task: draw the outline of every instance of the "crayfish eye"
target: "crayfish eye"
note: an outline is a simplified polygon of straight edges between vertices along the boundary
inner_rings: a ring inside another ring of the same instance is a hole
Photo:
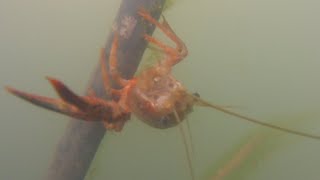
[[[194,93],[193,94],[193,95],[199,98],[200,98],[200,94],[196,92]]]

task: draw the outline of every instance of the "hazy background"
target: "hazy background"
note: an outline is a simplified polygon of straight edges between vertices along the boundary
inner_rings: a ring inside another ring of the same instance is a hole
[[[183,62],[177,65],[174,72],[190,91],[198,92],[202,98],[217,104],[240,106],[233,109],[266,121],[280,122],[285,121],[285,126],[320,135],[320,84],[319,80],[320,54],[320,2],[313,0],[214,0],[193,1],[189,0],[179,0],[165,12],[165,16],[176,32],[187,44],[190,54]],[[0,86],[11,85],[20,89],[48,96],[57,97],[44,77],[48,75],[61,79],[77,93],[83,92],[98,60],[99,50],[104,44],[119,4],[118,0],[83,1],[42,1],[38,0],[20,1],[11,1],[1,0],[0,5]],[[106,179],[118,180],[129,179],[189,179],[184,150],[178,129],[160,130],[153,129],[134,119],[127,124],[122,133],[108,133],[100,148],[87,179],[99,180]],[[45,175],[51,156],[69,118],[28,104],[2,90],[0,94],[1,111],[0,140],[0,179],[40,179]],[[194,164],[197,177],[203,179],[213,174],[223,156],[233,150],[234,145],[245,141],[247,136],[258,127],[209,109],[197,108],[189,117],[195,147]],[[282,134],[268,141],[266,154],[256,158],[253,167],[244,175],[234,179],[318,179],[320,160],[320,142],[291,135]]]

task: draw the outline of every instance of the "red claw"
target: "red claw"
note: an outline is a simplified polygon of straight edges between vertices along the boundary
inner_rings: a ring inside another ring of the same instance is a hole
[[[48,77],[46,77],[47,79],[51,84],[56,91],[59,96],[66,102],[73,105],[82,110],[84,110],[88,107],[88,103],[81,97],[72,92],[69,88],[60,81],[54,78]]]
[[[25,100],[33,104],[53,111],[58,112],[65,114],[69,114],[68,113],[65,109],[61,108],[62,107],[61,105],[63,102],[61,100],[47,97],[36,95],[29,93],[25,93],[27,92],[20,91],[11,87],[8,86],[4,88],[12,94]]]
[[[107,129],[116,131],[120,131],[123,127],[125,123],[130,117],[130,113],[122,111],[121,107],[117,105],[117,103],[113,101],[108,101],[98,98],[94,96],[78,96],[73,92],[64,84],[60,81],[54,78],[46,77],[61,98],[59,99],[51,98],[28,93],[9,87],[5,87],[8,92],[29,102],[38,106],[73,117],[79,119],[87,121],[102,121]]]

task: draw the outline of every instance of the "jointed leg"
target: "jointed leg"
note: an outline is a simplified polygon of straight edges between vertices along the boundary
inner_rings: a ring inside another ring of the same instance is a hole
[[[118,35],[116,31],[114,34],[114,38],[110,52],[109,61],[109,65],[110,73],[113,79],[116,83],[122,87],[126,86],[128,82],[128,80],[124,79],[121,77],[119,72],[117,68],[117,59],[118,41]]]
[[[188,53],[188,51],[185,45],[181,39],[176,35],[164,17],[163,16],[163,21],[164,22],[160,23],[151,16],[145,9],[142,9],[137,13],[145,19],[151,23],[155,25],[172,40],[176,44],[176,48],[173,48],[167,45],[165,45],[158,40],[148,35],[145,35],[145,39],[150,42],[160,47],[163,51],[172,56],[176,56],[174,58],[170,59],[172,61],[168,63],[172,65],[173,65],[177,63],[183,59]]]
[[[162,23],[160,23],[149,14],[146,10],[142,8],[142,9],[139,10],[138,14],[151,23],[155,25],[164,33],[173,41],[176,43],[178,43],[182,41],[176,35],[173,31],[171,27],[170,27],[164,17]]]
[[[100,54],[101,71],[102,75],[103,84],[105,89],[107,93],[111,95],[112,97],[116,96],[120,96],[121,92],[121,90],[117,90],[112,88],[111,85],[111,84],[108,72],[107,73],[106,64],[105,54],[105,50],[106,49],[102,48]]]
[[[150,36],[146,34],[144,36],[145,40],[156,45],[167,54],[171,56],[177,56],[178,59],[179,57],[179,55],[177,51],[175,51],[177,50],[163,43],[157,39],[152,37],[153,36]]]
[[[183,58],[187,56],[188,52],[188,50],[185,44],[184,43],[176,34],[172,29],[166,20],[164,16],[162,16],[163,20],[162,25],[166,28],[167,28],[170,33],[172,33],[171,36],[172,37],[174,37],[174,39],[172,39],[176,44],[177,45],[176,49],[178,50],[180,54]]]

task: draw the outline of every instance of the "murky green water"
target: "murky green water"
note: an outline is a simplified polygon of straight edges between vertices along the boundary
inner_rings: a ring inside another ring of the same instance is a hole
[[[318,80],[320,63],[320,25],[319,2],[310,0],[280,0],[276,1],[258,0],[200,1],[180,0],[164,14],[177,33],[186,43],[190,52],[188,58],[176,67],[174,73],[191,91],[198,92],[202,98],[217,104],[236,106],[233,110],[267,121],[316,134],[320,134],[320,84]],[[0,1],[0,59],[1,63],[0,78],[1,86],[9,84],[21,89],[49,96],[56,96],[44,77],[48,75],[62,79],[77,92],[82,93],[99,57],[99,48],[103,46],[119,4],[116,0],[108,1],[83,1],[49,2],[32,0],[27,2],[9,1]],[[160,130],[153,129],[134,119],[125,126],[123,133],[111,133],[106,136],[91,169],[88,180],[161,179],[184,180],[190,178],[184,149],[178,129]],[[40,179],[44,176],[55,147],[69,118],[32,106],[10,95],[4,91],[0,91],[1,98],[0,155],[0,179]],[[314,179],[318,179],[318,175],[320,142],[286,134],[272,134],[268,132],[266,137],[260,139],[245,159],[228,177],[232,179]],[[218,167],[222,167],[242,145],[246,143],[258,131],[266,130],[210,109],[196,108],[194,113],[189,117],[195,150],[194,155],[194,167],[198,179],[208,179],[216,174]]]

